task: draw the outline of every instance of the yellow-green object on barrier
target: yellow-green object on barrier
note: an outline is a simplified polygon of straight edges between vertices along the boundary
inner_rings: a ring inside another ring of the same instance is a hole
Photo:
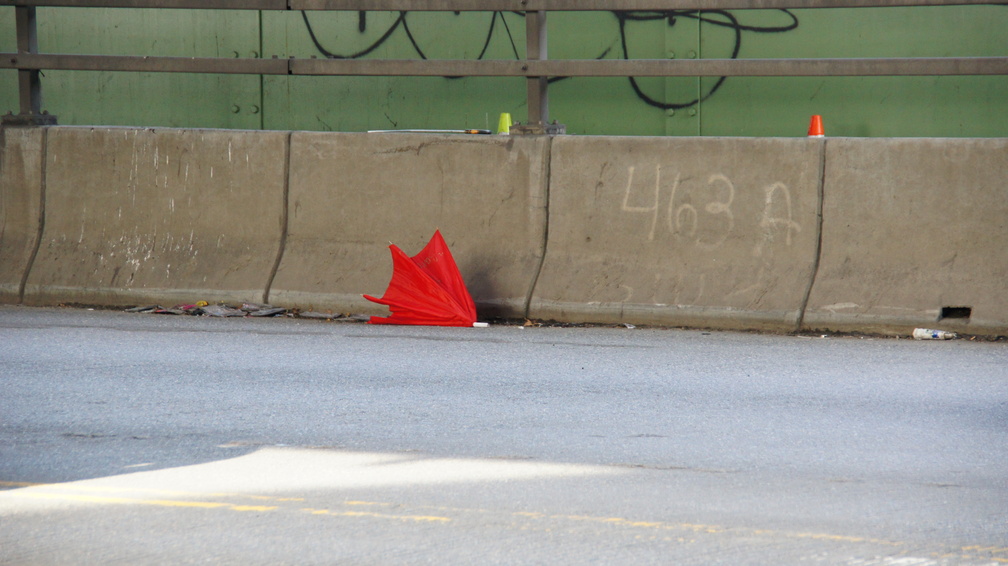
[[[502,135],[509,135],[510,129],[512,125],[512,121],[510,113],[501,113],[500,115],[498,127],[496,133]]]

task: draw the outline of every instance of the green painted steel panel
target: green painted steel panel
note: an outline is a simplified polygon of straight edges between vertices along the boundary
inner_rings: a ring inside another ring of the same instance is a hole
[[[639,100],[627,78],[570,78],[552,83],[550,89],[551,117],[567,125],[568,134],[662,135],[666,133],[664,120],[659,112],[657,120]],[[550,57],[560,59],[620,59],[626,57],[653,57],[665,50],[665,28],[660,21],[625,21],[625,50],[619,19],[610,12],[593,13],[556,13],[549,16]],[[661,98],[665,96],[666,80],[661,78],[646,78],[637,82],[643,90]],[[682,80],[688,83],[695,79],[687,78]]]
[[[663,98],[654,100],[651,104],[661,104],[668,107],[664,109],[665,135],[692,136],[701,135],[701,101],[705,95],[701,88],[701,78],[674,77],[665,79],[665,94]],[[665,18],[658,23],[665,27],[665,51],[662,55],[669,58],[688,59],[697,59],[703,56],[701,50],[702,24],[699,13],[687,13],[671,18]]]
[[[0,113],[6,114],[8,111],[19,112],[17,71],[11,70],[0,70]],[[15,9],[11,7],[0,7],[0,52],[16,52],[16,32],[14,14]]]
[[[262,127],[260,77],[249,75],[218,75],[60,71],[44,71],[42,81],[43,107],[58,116],[59,123],[70,125],[98,124],[113,125],[258,129]],[[51,53],[203,57],[258,56],[260,50],[259,13],[254,11],[39,8],[37,12],[39,51]],[[16,111],[16,98],[8,105]]]
[[[266,128],[336,131],[429,128],[443,129],[496,128],[500,112],[510,112],[515,119],[524,119],[525,81],[519,78],[357,77],[335,77],[269,76],[264,78],[266,105]],[[512,14],[497,17],[490,13],[410,13],[402,19],[398,13],[367,13],[363,21],[359,14],[346,12],[268,13],[264,14],[264,51],[282,57],[324,57],[328,54],[349,56],[371,49],[370,57],[399,59],[425,56],[432,59],[475,59],[483,53],[484,59],[514,59],[516,51],[524,57],[524,25],[522,17]]]
[[[625,78],[564,78],[550,82],[550,114],[574,134],[804,136],[810,114],[823,114],[828,136],[1008,136],[1008,76],[962,77],[694,78],[644,78],[637,80],[638,93]],[[66,124],[93,124],[354,131],[413,128],[495,128],[501,111],[525,121],[525,79],[518,78],[303,77],[49,71],[43,78],[44,107]],[[229,57],[324,57],[329,53],[351,55],[374,47],[367,57],[418,58],[512,59],[524,56],[525,20],[519,13],[383,12],[288,12],[39,8],[41,52]],[[636,12],[622,18],[611,12],[551,13],[548,17],[550,58],[706,58],[985,56],[1008,56],[1008,6],[984,6],[905,8],[680,12],[665,14]],[[0,111],[18,109],[16,71],[0,71]],[[13,7],[0,8],[0,49],[14,50]]]
[[[834,77],[770,78],[736,77],[727,79],[718,92],[704,103],[703,135],[789,136],[805,134],[811,114],[822,114],[827,136],[873,136],[993,137],[1008,136],[1008,76],[956,77]],[[744,33],[740,58],[810,57],[882,57],[1005,56],[1008,52],[1008,7],[1002,6],[804,10],[792,10],[798,24],[795,30],[778,33]],[[789,21],[780,11],[738,13],[747,25],[769,28]],[[709,53],[707,42],[715,43],[713,35],[705,34],[705,55]]]

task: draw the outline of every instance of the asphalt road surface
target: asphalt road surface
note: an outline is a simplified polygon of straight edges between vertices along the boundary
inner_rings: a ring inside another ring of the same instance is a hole
[[[1005,343],[770,335],[635,328],[460,328],[390,327],[291,319],[224,319],[0,306],[0,564],[759,564],[923,565],[1008,563],[1008,347]]]

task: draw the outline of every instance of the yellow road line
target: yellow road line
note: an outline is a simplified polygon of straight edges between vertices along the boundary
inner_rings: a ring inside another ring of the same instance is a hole
[[[967,546],[962,548],[964,551],[985,552],[997,553],[1002,554],[1008,554],[1008,547],[989,546],[985,547],[977,546]]]
[[[43,484],[28,482],[0,481],[0,487],[9,487],[13,488],[30,487],[38,486]]]
[[[726,528],[714,525],[683,523],[671,523],[651,521],[642,521],[634,520],[618,517],[603,517],[571,515],[552,515],[547,518],[554,519],[563,519],[575,521],[604,523],[621,526],[648,529],[675,530],[691,530],[697,532],[717,533],[724,532]]]
[[[232,493],[206,493],[108,486],[84,486],[73,483],[63,484],[44,484],[28,482],[0,481],[0,488],[12,488],[2,492],[4,497],[14,497],[85,502],[99,504],[127,504],[177,508],[218,509],[245,512],[266,512],[280,509],[278,505],[245,505],[220,501],[207,501],[199,498],[220,498],[231,497],[275,503],[284,502],[305,502],[304,497],[285,497]],[[564,521],[610,525],[617,527],[656,531],[692,531],[697,533],[753,535],[757,536],[820,540],[841,543],[862,543],[898,547],[907,545],[903,542],[865,537],[821,533],[726,527],[718,525],[634,520],[621,517],[552,514],[518,511],[510,514],[529,523],[537,520],[550,521]],[[378,519],[445,524],[453,522],[453,518],[440,515],[380,513],[371,511],[300,508],[302,512],[318,516]],[[1008,547],[971,545],[941,556],[986,560],[997,563],[1008,563]],[[96,495],[92,493],[148,493],[195,498],[192,500]],[[341,503],[348,507],[367,507],[398,508],[400,503],[348,500]],[[489,511],[480,509],[426,506],[414,506],[418,509],[426,509],[458,514],[485,513]]]
[[[159,499],[145,499],[86,495],[80,494],[33,492],[23,491],[25,492],[8,492],[13,496],[26,498],[85,502],[103,504],[126,504],[184,508],[199,508],[206,509],[221,508],[236,511],[257,511],[262,512],[276,510],[277,506],[261,506],[239,505],[224,502],[202,501],[190,501]]]
[[[386,519],[415,522],[432,522],[445,523],[453,521],[449,517],[425,515],[402,515],[355,511],[334,511],[326,509],[303,508],[302,511],[315,515],[322,515],[342,517],[351,517],[356,518],[360,517]]]
[[[178,497],[188,497],[199,498],[203,497],[218,498],[236,497],[267,501],[287,502],[285,501],[303,502],[305,498],[295,497],[287,497],[256,495],[226,492],[200,492],[146,488],[137,488],[125,486],[104,486],[84,485],[74,482],[64,484],[56,483],[51,484],[41,483],[0,481],[0,487],[26,488],[43,488],[50,490],[109,493],[139,493],[154,494]]]
[[[577,515],[549,515],[540,513],[516,512],[515,516],[537,519],[600,523],[623,527],[653,530],[687,530],[699,533],[721,534],[736,533],[744,533],[760,536],[821,540],[828,541],[850,543],[868,543],[889,546],[904,546],[902,542],[864,537],[816,533],[739,528],[730,528],[718,525],[632,520],[620,517],[587,516]]]

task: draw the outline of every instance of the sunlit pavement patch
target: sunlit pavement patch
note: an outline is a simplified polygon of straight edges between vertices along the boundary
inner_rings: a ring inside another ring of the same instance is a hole
[[[276,448],[270,447],[235,458],[189,466],[156,470],[57,484],[34,485],[20,484],[7,486],[23,488],[0,493],[0,514],[87,505],[127,503],[170,506],[177,502],[194,502],[227,509],[230,504],[212,500],[238,495],[256,494],[261,497],[317,490],[434,486],[453,483],[528,480],[623,474],[624,470],[604,466],[483,459],[431,458],[398,454],[356,453],[314,449]]]
[[[635,471],[622,467],[485,459],[432,458],[410,455],[269,447],[236,458],[183,467],[135,472],[123,475],[56,484],[39,484],[0,481],[0,515],[9,517],[22,513],[45,513],[85,507],[120,505],[168,508],[197,512],[286,513],[333,521],[367,521],[406,525],[439,525],[450,528],[557,533],[583,533],[608,539],[660,540],[680,545],[727,543],[734,545],[778,546],[796,542],[858,555],[870,550],[878,553],[878,558],[847,560],[849,566],[941,566],[947,564],[1008,564],[1008,547],[921,545],[892,540],[835,534],[733,527],[709,524],[517,510],[496,510],[347,499],[340,501],[324,495],[361,489],[438,487],[464,483],[490,484],[507,481],[584,478],[631,474]]]

